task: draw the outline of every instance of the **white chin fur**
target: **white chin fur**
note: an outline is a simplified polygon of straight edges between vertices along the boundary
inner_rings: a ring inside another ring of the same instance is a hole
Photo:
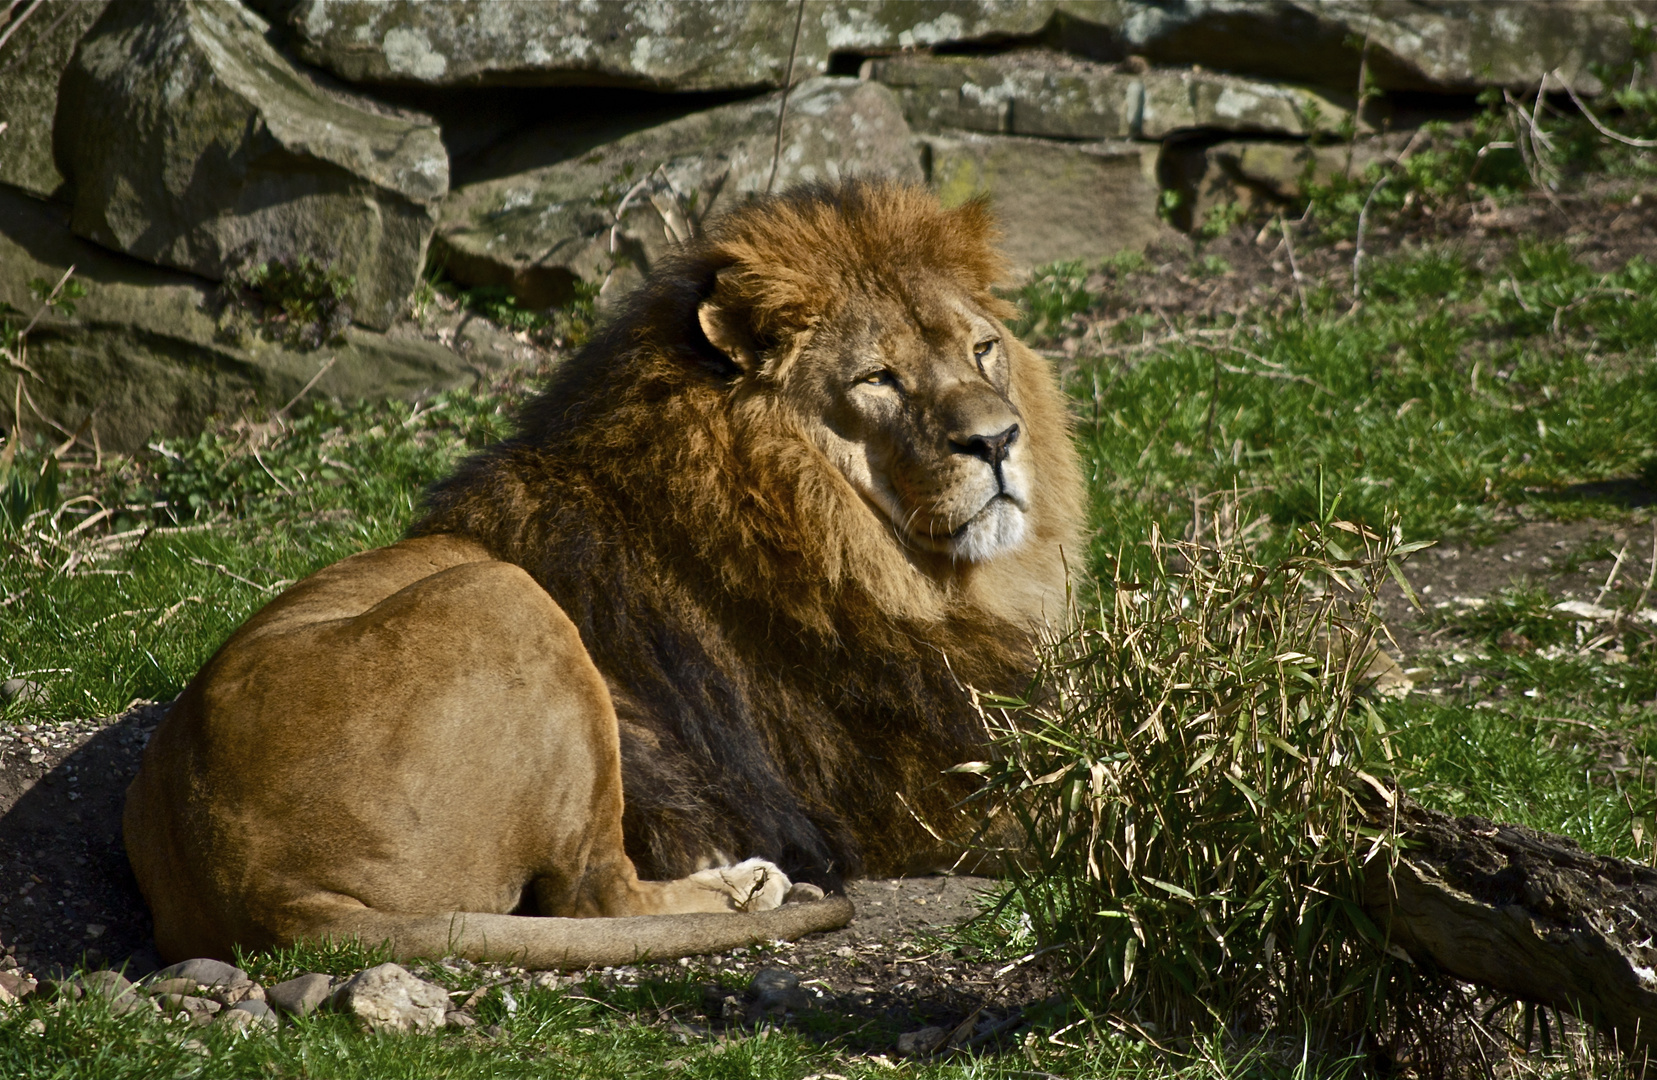
[[[951,554],[959,559],[970,562],[985,562],[1007,553],[1020,545],[1025,539],[1028,527],[1026,514],[1011,499],[999,498],[993,501],[970,522],[951,545]]]

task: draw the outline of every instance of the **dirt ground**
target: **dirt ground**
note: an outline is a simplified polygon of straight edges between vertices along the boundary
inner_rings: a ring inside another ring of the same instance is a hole
[[[27,723],[0,726],[0,968],[46,976],[62,965],[123,965],[136,976],[161,965],[151,942],[148,916],[128,869],[120,837],[121,803],[145,742],[166,706],[142,703],[118,717],[49,724]],[[767,952],[714,958],[711,969],[750,973],[764,966],[785,966],[847,1013],[911,1030],[923,1023],[951,1027],[973,1017],[980,1038],[993,1037],[1023,1009],[1052,995],[1057,983],[1040,959],[1013,966],[939,944],[934,933],[979,913],[978,893],[994,884],[965,876],[856,882],[851,893],[859,914],[845,930]],[[1593,601],[1625,546],[1619,581],[1643,581],[1651,569],[1651,525],[1527,520],[1523,507],[1514,509],[1514,529],[1490,545],[1444,544],[1413,556],[1406,573],[1427,608],[1441,611],[1477,601],[1520,579],[1543,585],[1560,599]],[[1502,209],[1469,207],[1453,215],[1375,230],[1369,241],[1378,255],[1402,242],[1428,241],[1475,247],[1482,257],[1497,258],[1521,235],[1568,238],[1580,252],[1611,265],[1639,252],[1657,260],[1657,199],[1610,201],[1592,196],[1556,205],[1540,198]],[[1293,303],[1295,292],[1287,251],[1275,236],[1248,230],[1211,242],[1201,251],[1224,258],[1232,269],[1214,279],[1187,275],[1191,252],[1166,252],[1166,271],[1135,295],[1110,298],[1106,309],[1200,313]],[[1392,595],[1387,612],[1408,670],[1423,657],[1452,650],[1455,642]],[[1352,250],[1338,245],[1296,252],[1303,277],[1336,283],[1349,278]],[[1420,694],[1462,689],[1440,664],[1416,672]],[[1610,494],[1631,507],[1653,505],[1657,494],[1632,481]],[[1058,350],[1060,356],[1084,349],[1085,328]],[[1498,698],[1510,691],[1493,685],[1483,691]],[[707,1012],[717,1019],[721,1002],[711,1000]]]

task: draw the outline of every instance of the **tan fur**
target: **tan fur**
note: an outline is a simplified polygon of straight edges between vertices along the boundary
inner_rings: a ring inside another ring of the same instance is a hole
[[[925,870],[960,856],[915,820],[944,824],[965,788],[940,770],[981,750],[982,733],[959,683],[1016,693],[1030,659],[1030,631],[1062,613],[1065,556],[1078,554],[1081,488],[1063,400],[1048,368],[998,324],[1009,309],[988,290],[1000,271],[982,206],[945,211],[918,189],[855,184],[774,199],[731,213],[660,271],[522,415],[522,433],[477,456],[437,489],[411,540],[338,563],[290,589],[233,636],[186,690],[152,741],[127,803],[127,846],[169,959],[332,935],[391,940],[402,955],[450,952],[551,966],[673,956],[841,925],[851,913],[843,898],[778,907],[791,874],[835,888],[847,873]],[[707,872],[723,851],[775,860]]]

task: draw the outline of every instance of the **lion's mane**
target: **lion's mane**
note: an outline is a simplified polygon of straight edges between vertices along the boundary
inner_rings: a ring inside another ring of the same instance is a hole
[[[698,327],[697,308],[716,289],[741,301],[759,341],[787,341],[859,287],[900,290],[915,266],[947,275],[992,313],[1008,310],[989,290],[1000,273],[987,212],[976,205],[945,212],[922,190],[854,182],[759,200],[724,216],[657,270],[592,342],[555,373],[519,415],[519,433],[471,458],[429,494],[429,509],[412,534],[462,533],[530,572],[569,615],[612,691],[620,721],[627,849],[644,877],[676,877],[693,871],[713,853],[771,858],[792,876],[834,888],[844,876],[912,870],[914,852],[932,844],[915,816],[941,822],[972,782],[941,770],[982,754],[985,732],[962,686],[1018,692],[1031,668],[1029,582],[1058,575],[1052,552],[1071,543],[1080,519],[1080,496],[1064,405],[1046,372],[1026,372],[1022,403],[1040,483],[1032,516],[1037,544],[984,565],[936,569],[913,560],[757,379],[714,349]]]

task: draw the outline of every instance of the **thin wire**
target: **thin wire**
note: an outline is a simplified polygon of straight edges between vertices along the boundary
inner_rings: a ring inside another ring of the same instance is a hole
[[[774,186],[778,169],[787,103],[792,84],[792,79],[806,0],[798,0],[796,20],[777,119],[772,166],[765,193],[770,194]]]

